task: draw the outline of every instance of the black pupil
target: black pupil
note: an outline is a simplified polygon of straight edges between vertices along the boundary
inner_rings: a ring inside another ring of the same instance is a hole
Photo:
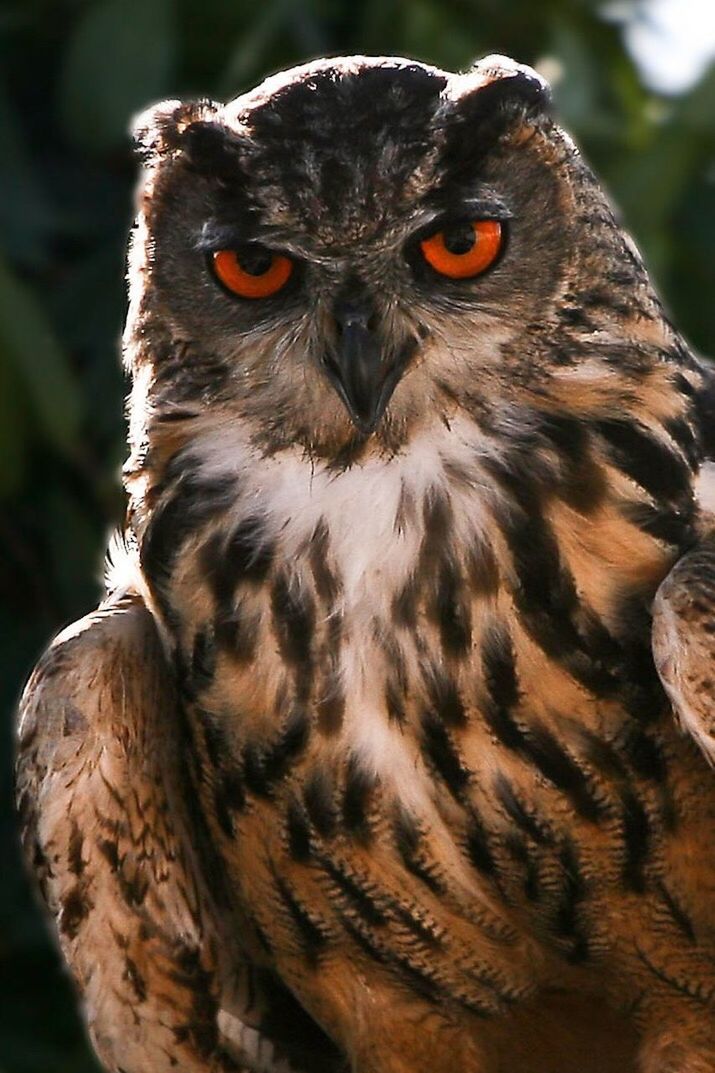
[[[451,254],[460,255],[470,252],[473,248],[477,239],[476,231],[472,223],[465,222],[446,227],[443,233],[444,246]]]
[[[249,245],[238,250],[236,254],[240,267],[246,272],[251,275],[259,276],[265,273],[270,269],[274,256],[271,251],[259,245]]]

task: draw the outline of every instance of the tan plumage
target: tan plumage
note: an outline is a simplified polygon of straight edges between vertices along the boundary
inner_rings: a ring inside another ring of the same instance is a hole
[[[133,376],[127,578],[112,585],[106,606],[54,644],[26,688],[20,737],[19,787],[26,843],[81,993],[97,1050],[110,1070],[230,1070],[380,1073],[506,1073],[704,1073],[715,1068],[715,779],[693,738],[707,751],[711,516],[696,493],[707,479],[712,377],[665,320],[639,260],[571,143],[544,112],[545,87],[532,72],[493,57],[461,77],[402,61],[351,58],[289,72],[230,105],[161,106],[139,123],[147,163],[132,259],[132,299],[125,346]],[[456,213],[501,220],[509,242],[489,270],[463,282],[438,280],[421,260],[420,236],[444,228]],[[285,295],[262,304],[229,296],[211,276],[212,253],[247,241],[255,254],[277,249],[295,265]],[[684,728],[684,736],[661,688],[651,654],[651,608],[655,597],[655,661]]]
[[[126,597],[110,603],[60,635],[39,664],[27,688],[19,739],[22,757],[17,786],[27,854],[37,872],[44,898],[56,919],[61,947],[84,997],[92,1042],[107,1067],[170,1069],[175,1058],[185,1070],[234,1068],[207,1058],[223,991],[215,973],[227,938],[222,936],[214,896],[208,887],[188,810],[175,725],[176,694],[150,617],[138,599]],[[240,953],[232,965],[240,975]]]
[[[653,641],[655,664],[683,729],[693,737],[712,764],[715,751],[715,697],[713,679],[715,667],[715,540],[709,535],[676,564],[658,590],[654,603]]]

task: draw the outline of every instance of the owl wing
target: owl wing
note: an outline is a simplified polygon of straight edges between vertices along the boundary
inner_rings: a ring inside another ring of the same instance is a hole
[[[715,532],[703,539],[677,562],[657,591],[653,607],[653,650],[655,665],[681,725],[696,741],[710,762],[715,762]]]
[[[293,1069],[256,1028],[271,1011],[271,992],[234,938],[222,931],[219,872],[211,872],[211,847],[192,808],[184,764],[190,750],[183,734],[175,687],[151,616],[138,596],[121,597],[62,632],[39,662],[21,699],[17,775],[17,792],[24,848],[56,926],[60,945],[80,992],[92,1041],[103,1064],[119,1073],[167,1073],[178,1068],[186,1073],[248,1069],[269,1073]]]

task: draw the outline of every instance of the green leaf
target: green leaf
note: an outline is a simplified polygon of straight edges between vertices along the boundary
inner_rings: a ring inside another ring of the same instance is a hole
[[[32,292],[11,273],[7,266],[0,261],[0,361],[7,363],[15,377],[21,382],[37,418],[41,434],[59,449],[70,450],[78,437],[82,415],[81,395],[78,383],[43,311]]]
[[[172,0],[103,0],[88,7],[69,44],[60,87],[60,112],[67,134],[80,147],[92,153],[105,153],[117,147],[126,137],[132,115],[148,104],[166,95],[176,50]]]

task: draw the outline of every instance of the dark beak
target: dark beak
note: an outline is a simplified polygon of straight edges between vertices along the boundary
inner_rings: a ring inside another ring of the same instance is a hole
[[[403,372],[406,363],[405,348],[392,360],[385,360],[386,345],[379,330],[372,305],[366,300],[337,302],[334,311],[337,334],[335,346],[323,357],[323,366],[327,376],[344,404],[356,428],[363,434],[369,434],[375,429]]]

